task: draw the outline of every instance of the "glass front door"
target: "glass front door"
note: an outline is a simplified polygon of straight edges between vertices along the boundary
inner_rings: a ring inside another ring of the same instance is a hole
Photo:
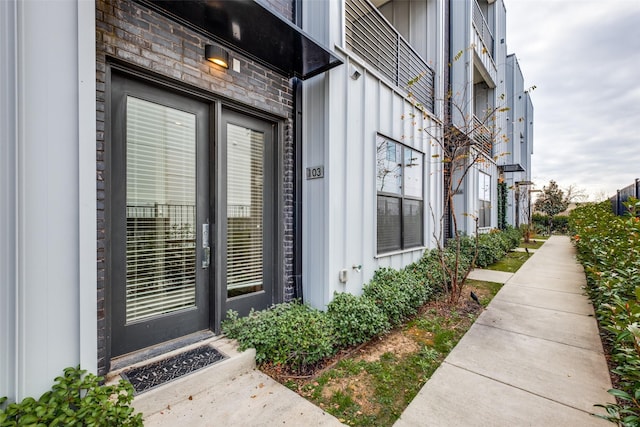
[[[279,260],[278,187],[279,165],[274,123],[221,107],[213,102],[202,102],[114,73],[112,77],[111,142],[110,237],[108,279],[110,296],[111,356],[115,357],[202,330],[218,330],[221,320],[229,308],[245,315],[252,309],[261,310],[276,302],[273,289],[279,275]]]
[[[112,250],[114,266],[111,270],[113,287],[112,354],[116,356],[209,327],[209,267],[210,241],[206,230],[208,226],[208,105],[180,96],[165,92],[135,81],[115,76],[113,80],[113,141],[114,165],[112,210],[113,244]]]
[[[225,310],[234,309],[242,315],[247,314],[251,308],[258,310],[266,308],[274,302],[272,289],[275,275],[276,250],[275,246],[277,225],[274,221],[276,217],[276,169],[273,124],[232,111],[223,110],[222,117],[221,176],[223,197],[221,201],[224,206],[220,211],[225,214],[220,220],[223,229],[221,246],[224,252],[222,257],[221,296],[226,303]]]

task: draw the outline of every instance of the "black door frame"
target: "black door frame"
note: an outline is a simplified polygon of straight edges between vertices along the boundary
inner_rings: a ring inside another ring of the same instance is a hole
[[[284,268],[282,260],[284,236],[282,216],[284,211],[282,181],[284,164],[283,160],[282,139],[278,131],[277,122],[265,119],[252,114],[223,105],[218,109],[216,131],[216,182],[215,214],[216,243],[215,300],[217,317],[214,326],[218,327],[229,309],[237,311],[241,316],[247,314],[251,308],[264,309],[275,303],[283,300]],[[265,147],[264,176],[265,186],[272,186],[265,189],[265,200],[264,209],[269,211],[264,218],[265,241],[263,245],[263,268],[266,291],[231,298],[227,298],[226,277],[226,229],[227,223],[225,202],[227,193],[226,167],[225,160],[227,155],[225,127],[227,123],[253,126],[267,134],[272,147]]]
[[[209,142],[209,112],[210,106],[206,103],[160,89],[118,74],[112,77],[112,92],[113,148],[112,179],[111,222],[112,260],[115,265],[111,273],[112,301],[112,354],[121,355],[205,329],[210,323],[210,270],[202,268],[203,254],[202,225],[210,216],[210,204],[206,198],[210,192],[207,156]],[[196,223],[194,229],[196,239],[195,258],[196,301],[194,309],[188,309],[127,324],[124,319],[126,311],[126,255],[122,248],[126,247],[126,167],[127,157],[126,128],[126,111],[125,106],[128,95],[158,104],[187,111],[196,115]]]
[[[105,163],[106,167],[105,180],[105,219],[107,234],[105,245],[105,285],[104,294],[106,315],[105,320],[105,345],[107,366],[110,366],[113,355],[113,307],[114,303],[112,286],[113,282],[113,257],[114,249],[110,231],[113,225],[112,199],[124,196],[112,191],[112,176],[115,172],[113,168],[114,162],[112,150],[113,136],[112,92],[113,88],[113,77],[117,75],[135,81],[175,94],[209,104],[209,153],[207,157],[215,166],[209,168],[211,175],[215,175],[218,168],[219,156],[218,151],[221,139],[220,119],[224,109],[271,123],[273,128],[274,158],[273,164],[274,182],[274,219],[273,246],[274,252],[272,303],[284,301],[285,275],[284,245],[285,231],[283,218],[285,214],[284,187],[285,154],[284,145],[284,125],[288,118],[265,112],[192,86],[112,58],[107,64],[106,75],[107,86],[105,92]],[[214,179],[214,184],[209,187],[210,204],[209,208],[211,249],[211,262],[209,288],[209,330],[218,335],[221,331],[220,324],[226,316],[226,289],[222,289],[221,271],[214,266],[220,265],[222,253],[217,249],[221,243],[217,225],[220,212],[216,203],[216,194],[220,194],[220,179]],[[288,160],[295,162],[295,158]]]

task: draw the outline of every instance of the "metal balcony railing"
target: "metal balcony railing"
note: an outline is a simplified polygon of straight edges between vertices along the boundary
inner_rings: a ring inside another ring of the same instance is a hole
[[[477,1],[474,0],[473,9],[473,23],[475,27],[489,54],[494,58],[494,36]]]
[[[492,153],[493,144],[491,132],[489,128],[483,124],[481,120],[474,115],[473,120],[473,125],[472,136],[473,140],[477,143],[478,147],[483,152],[490,157]]]
[[[346,29],[346,46],[389,80],[395,85],[408,91],[412,97],[428,111],[433,112],[434,106],[434,79],[435,73],[413,48],[368,0],[346,0],[345,5]]]

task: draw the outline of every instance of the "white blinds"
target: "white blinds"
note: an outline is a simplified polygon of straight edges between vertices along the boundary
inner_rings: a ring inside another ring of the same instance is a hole
[[[196,190],[195,156],[196,144],[195,115],[133,97],[128,97],[126,121],[127,159],[126,164],[127,230],[126,319],[127,323],[195,306],[195,238],[196,216],[195,198]]]
[[[229,123],[227,127],[227,280],[228,297],[230,297],[261,290],[263,286],[263,167],[264,137],[263,133]]]

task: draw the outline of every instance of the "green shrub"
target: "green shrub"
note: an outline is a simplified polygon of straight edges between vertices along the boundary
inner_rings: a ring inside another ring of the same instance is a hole
[[[99,385],[103,379],[78,368],[65,368],[63,376],[57,377],[51,390],[44,393],[38,400],[28,397],[18,403],[9,404],[5,410],[0,409],[0,426],[94,426],[98,427],[117,426],[131,427],[143,425],[141,414],[133,415],[133,408],[129,406],[133,399],[133,388],[130,383],[122,380],[116,385]],[[2,397],[0,404],[7,399]]]
[[[360,297],[347,293],[336,293],[333,299],[329,304],[327,310],[327,315],[334,332],[334,338],[337,346],[345,347],[359,344],[367,341],[376,336],[389,330],[390,326],[389,322],[384,312],[377,306],[373,300],[365,296]]]
[[[333,330],[330,323],[324,313],[307,305],[296,302],[277,304],[268,310],[260,311],[252,311],[246,318],[238,318],[237,313],[230,311],[227,320],[223,322],[222,328],[226,335],[237,340],[241,350],[252,348],[256,349],[256,361],[260,363],[269,362],[279,365],[286,365],[294,372],[304,372],[323,359],[334,354]]]
[[[521,236],[520,231],[511,227],[507,227],[504,231],[494,230],[488,233],[478,236],[477,249],[478,253],[475,262],[476,267],[483,268],[488,266],[503,258],[508,251],[518,246],[520,242]],[[469,260],[473,259],[476,249],[476,241],[475,237],[467,236],[461,236],[460,241],[461,254]],[[448,243],[448,250],[455,250],[456,241],[452,238]]]
[[[238,340],[241,349],[256,348],[256,362],[285,365],[293,372],[306,371],[321,360],[334,354],[338,348],[362,343],[400,323],[413,314],[434,295],[435,290],[446,290],[450,284],[456,261],[455,249],[450,246],[441,252],[437,250],[426,250],[421,259],[399,271],[389,268],[382,268],[376,271],[372,280],[364,286],[362,297],[341,293],[335,294],[325,313],[295,302],[276,305],[269,310],[257,312],[252,311],[247,317],[239,318],[236,312],[230,311],[222,325],[223,331],[228,337]],[[503,256],[506,248],[519,243],[520,236],[517,230],[509,229],[503,232],[491,233],[480,236],[482,257],[495,261],[497,255]],[[461,255],[458,260],[457,274],[460,279],[468,272],[475,249],[475,239],[464,236],[461,240]],[[442,259],[448,268],[443,270]]]
[[[497,234],[490,233],[479,236],[478,247],[478,256],[475,265],[478,267],[482,268],[492,264],[503,257],[506,252],[503,248]]]
[[[443,289],[447,281],[439,259],[437,250],[426,250],[420,260],[419,260],[406,268],[414,273],[414,276],[428,284],[433,289]]]
[[[577,208],[570,214],[568,224],[572,233],[580,261],[584,266],[587,278],[587,291],[593,303],[597,318],[602,329],[606,331],[604,338],[612,349],[611,360],[614,366],[612,371],[619,376],[618,389],[609,392],[618,399],[619,404],[611,405],[599,405],[605,407],[608,414],[605,418],[625,426],[636,426],[640,424],[640,351],[640,220],[630,216],[618,217],[613,214],[609,201],[598,204],[586,205]]]
[[[569,220],[567,216],[556,215],[552,217],[551,228],[551,232],[558,234],[568,234],[568,222]],[[532,215],[532,221],[535,229],[538,234],[548,234],[549,228],[549,217],[546,215],[537,213]]]
[[[431,294],[431,290],[429,286],[415,274],[412,268],[400,270],[396,270],[389,268],[381,268],[375,272],[373,279],[364,287],[364,295],[372,299],[375,303],[386,315],[391,325],[398,325],[406,318],[416,313],[417,309],[424,304]]]
[[[552,226],[552,232],[554,233],[563,234],[567,234],[568,232],[568,222],[569,220],[567,216],[563,216],[557,215],[553,217]]]
[[[503,232],[510,244],[510,248],[508,249],[513,249],[518,247],[526,229],[522,229],[522,227],[519,229],[508,226]]]
[[[460,236],[460,248],[461,254],[470,260],[474,257],[476,249],[476,238],[473,236],[465,236]],[[449,250],[455,250],[455,243],[456,245],[455,239],[451,239],[448,243]]]
[[[416,271],[416,274],[427,278],[432,293],[434,289],[442,290],[447,289],[451,282],[451,274],[448,272],[453,272],[455,268],[455,247],[448,246],[440,253],[437,249],[427,250],[418,262],[407,268]],[[460,279],[470,267],[472,257],[467,255],[467,251],[472,252],[469,247],[461,247],[461,251],[457,273]],[[461,243],[471,241],[468,237],[461,237]],[[446,270],[442,268],[442,260],[445,262]],[[451,244],[452,240],[448,242]]]

